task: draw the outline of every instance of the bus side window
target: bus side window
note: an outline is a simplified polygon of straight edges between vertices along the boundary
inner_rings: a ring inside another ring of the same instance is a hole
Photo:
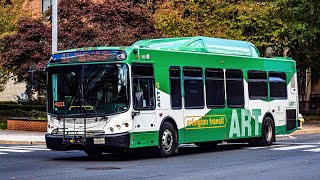
[[[169,74],[170,72],[170,89],[171,105],[172,109],[181,109],[182,107],[182,101],[181,86],[180,69],[179,67],[170,67]]]
[[[286,74],[281,72],[269,72],[270,97],[272,99],[286,99],[287,97],[287,93],[286,78]]]
[[[266,100],[268,97],[268,90],[267,77],[267,73],[264,71],[255,71],[251,70],[249,71],[248,72],[248,82],[249,98],[252,99],[257,99]]]
[[[206,69],[205,73],[206,83],[206,97],[207,107],[210,108],[214,108],[212,107],[218,108],[222,108],[225,106],[225,102],[224,83],[224,73],[222,69]]]
[[[155,97],[154,74],[154,70],[152,65],[137,64],[133,64],[132,66],[133,88],[133,97],[134,109],[155,109]]]
[[[228,107],[236,107],[234,108],[240,107],[244,107],[244,97],[243,78],[243,74],[241,70],[231,69],[227,69],[226,72],[226,85],[227,99]]]
[[[183,71],[184,75],[184,82],[185,102],[185,108],[187,108],[202,109],[204,106],[204,97],[202,72],[202,68],[198,68],[184,67]]]

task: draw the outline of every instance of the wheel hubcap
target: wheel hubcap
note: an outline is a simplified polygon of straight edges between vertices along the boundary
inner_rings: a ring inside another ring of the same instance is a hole
[[[172,132],[168,129],[167,129],[163,132],[162,139],[162,145],[164,150],[166,151],[170,151],[172,147],[173,143],[173,137]]]
[[[273,132],[271,131],[273,131],[272,128],[271,124],[270,123],[266,124],[266,126],[267,130],[266,128],[267,131],[266,140],[269,141],[273,140],[272,139]]]

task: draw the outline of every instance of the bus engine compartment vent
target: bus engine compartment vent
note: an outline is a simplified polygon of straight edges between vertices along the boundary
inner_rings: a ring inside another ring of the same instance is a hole
[[[289,131],[294,129],[295,127],[296,129],[297,121],[297,110],[295,109],[287,109],[286,112],[286,130]]]

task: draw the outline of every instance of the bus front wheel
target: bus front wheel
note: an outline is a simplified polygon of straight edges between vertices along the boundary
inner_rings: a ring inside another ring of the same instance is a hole
[[[173,155],[178,145],[177,140],[177,132],[171,123],[167,122],[164,122],[160,129],[159,138],[159,150],[162,157],[169,157]]]
[[[275,125],[271,117],[266,117],[263,122],[262,125],[262,136],[260,140],[258,140],[258,145],[264,146],[268,146],[272,145],[275,140]]]

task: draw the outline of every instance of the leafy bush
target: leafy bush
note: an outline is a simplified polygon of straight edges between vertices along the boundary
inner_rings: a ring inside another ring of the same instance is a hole
[[[26,117],[36,119],[44,119],[44,121],[47,117],[47,113],[43,111],[33,110],[30,111],[18,109],[14,109],[10,110],[0,110],[0,116],[7,117]]]
[[[0,129],[7,129],[7,121],[1,121],[0,119]]]
[[[0,105],[3,104],[18,104],[16,102],[12,101],[0,101]]]
[[[46,106],[44,105],[28,105],[12,104],[1,104],[0,102],[0,110],[9,110],[9,111],[17,109],[18,110],[22,110],[27,111],[34,110],[41,111],[45,112],[46,110]],[[0,116],[2,116],[1,113]]]
[[[47,117],[46,110],[46,106],[44,105],[23,105],[11,103],[12,104],[4,104],[0,103],[0,116],[3,117],[26,117],[36,119],[46,119]]]

